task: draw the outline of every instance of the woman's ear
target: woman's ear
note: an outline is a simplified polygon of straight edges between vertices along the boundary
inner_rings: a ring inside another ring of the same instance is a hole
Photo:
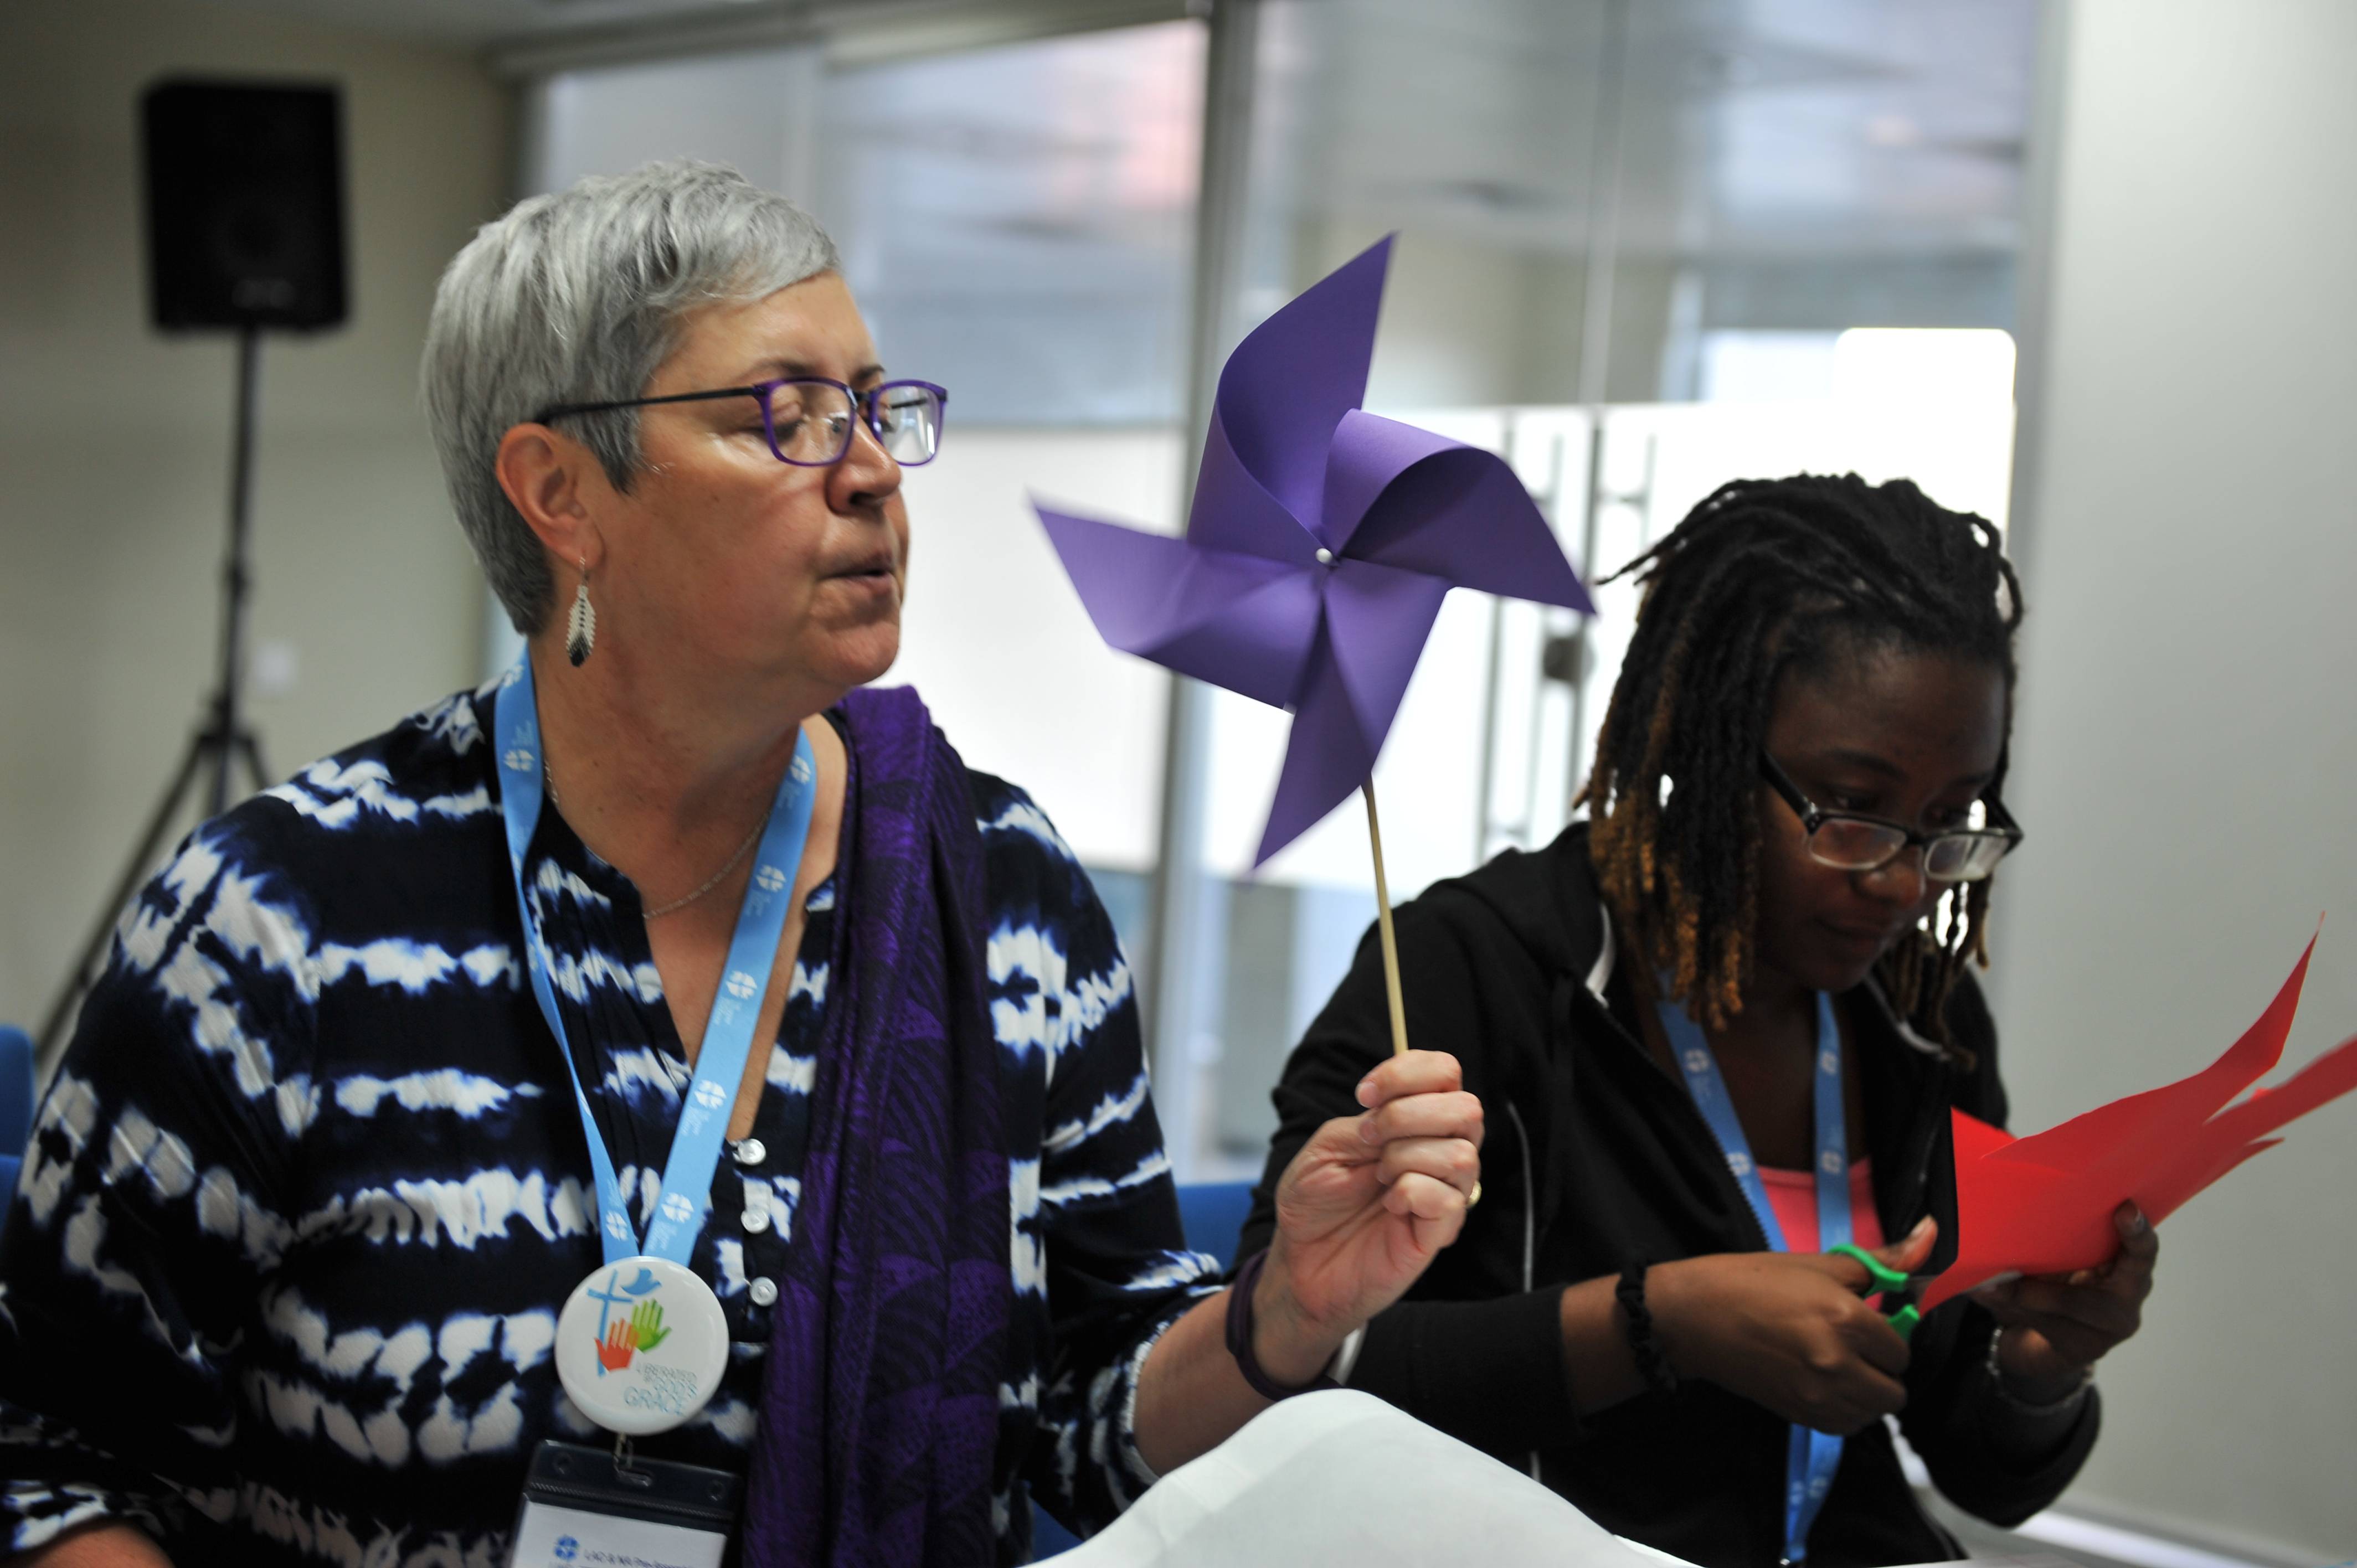
[[[606,489],[603,468],[584,446],[540,424],[522,424],[507,430],[495,455],[495,472],[505,496],[544,546],[565,563],[585,563],[593,570],[603,550],[590,513],[591,493]]]

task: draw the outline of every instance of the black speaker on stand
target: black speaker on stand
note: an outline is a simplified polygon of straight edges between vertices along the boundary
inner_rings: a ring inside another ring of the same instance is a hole
[[[201,781],[206,816],[218,815],[232,801],[232,773],[242,764],[257,789],[267,781],[258,740],[242,714],[253,434],[261,335],[264,329],[315,330],[341,323],[347,311],[340,102],[333,86],[175,80],[151,86],[141,103],[151,312],[156,326],[166,331],[231,330],[237,335],[237,370],[218,679],[197,729],[40,1031],[39,1057],[51,1061],[107,954],[116,913],[150,871],[162,842]]]

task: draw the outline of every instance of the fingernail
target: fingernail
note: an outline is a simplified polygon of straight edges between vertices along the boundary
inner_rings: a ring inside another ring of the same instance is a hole
[[[2150,1229],[2149,1220],[2139,1208],[2131,1208],[2127,1221],[2127,1227],[2131,1234],[2141,1234]]]
[[[1381,1133],[1372,1115],[1367,1114],[1359,1118],[1359,1135],[1363,1142],[1370,1144],[1380,1144],[1383,1140]]]
[[[1920,1219],[1909,1233],[1907,1240],[1912,1241],[1923,1234],[1934,1222],[1932,1217],[1927,1214]]]
[[[1359,1081],[1355,1092],[1355,1097],[1358,1102],[1363,1106],[1372,1106],[1374,1102],[1375,1090],[1372,1075]]]

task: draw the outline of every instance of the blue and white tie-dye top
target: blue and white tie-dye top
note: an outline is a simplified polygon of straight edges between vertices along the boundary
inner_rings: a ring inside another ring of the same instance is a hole
[[[492,1568],[503,1563],[527,1456],[541,1439],[601,1440],[563,1394],[550,1356],[557,1309],[600,1257],[583,1133],[549,1032],[528,989],[488,741],[464,693],[200,827],[121,918],[109,966],[40,1111],[0,1251],[0,1547],[19,1552],[99,1520],[132,1521],[188,1562]],[[1131,1428],[1137,1374],[1160,1331],[1216,1285],[1214,1263],[1183,1250],[1173,1188],[1146,1082],[1130,971],[1087,877],[1045,817],[1019,789],[970,773],[985,865],[989,1010],[1009,1063],[1003,1118],[1009,1158],[1014,1290],[994,1509],[1002,1561],[1028,1557],[1027,1487],[1081,1529],[1103,1524],[1151,1481]],[[545,810],[526,876],[556,959],[554,978],[597,1120],[643,1227],[690,1073],[644,933],[636,890]],[[827,991],[833,883],[817,888],[751,1134],[724,1157],[692,1264],[718,1292],[736,1343],[719,1393],[687,1427],[639,1444],[642,1454],[744,1471],[755,1429],[770,1302],[792,1234],[798,1182],[782,1152],[800,1147]]]

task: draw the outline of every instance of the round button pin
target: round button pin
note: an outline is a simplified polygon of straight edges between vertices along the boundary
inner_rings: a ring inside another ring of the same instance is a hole
[[[598,1425],[620,1434],[645,1435],[678,1427],[701,1411],[716,1390],[728,1360],[729,1342],[726,1317],[711,1287],[694,1273],[665,1259],[641,1255],[602,1266],[575,1288],[559,1316],[554,1356],[561,1382],[577,1408]]]

